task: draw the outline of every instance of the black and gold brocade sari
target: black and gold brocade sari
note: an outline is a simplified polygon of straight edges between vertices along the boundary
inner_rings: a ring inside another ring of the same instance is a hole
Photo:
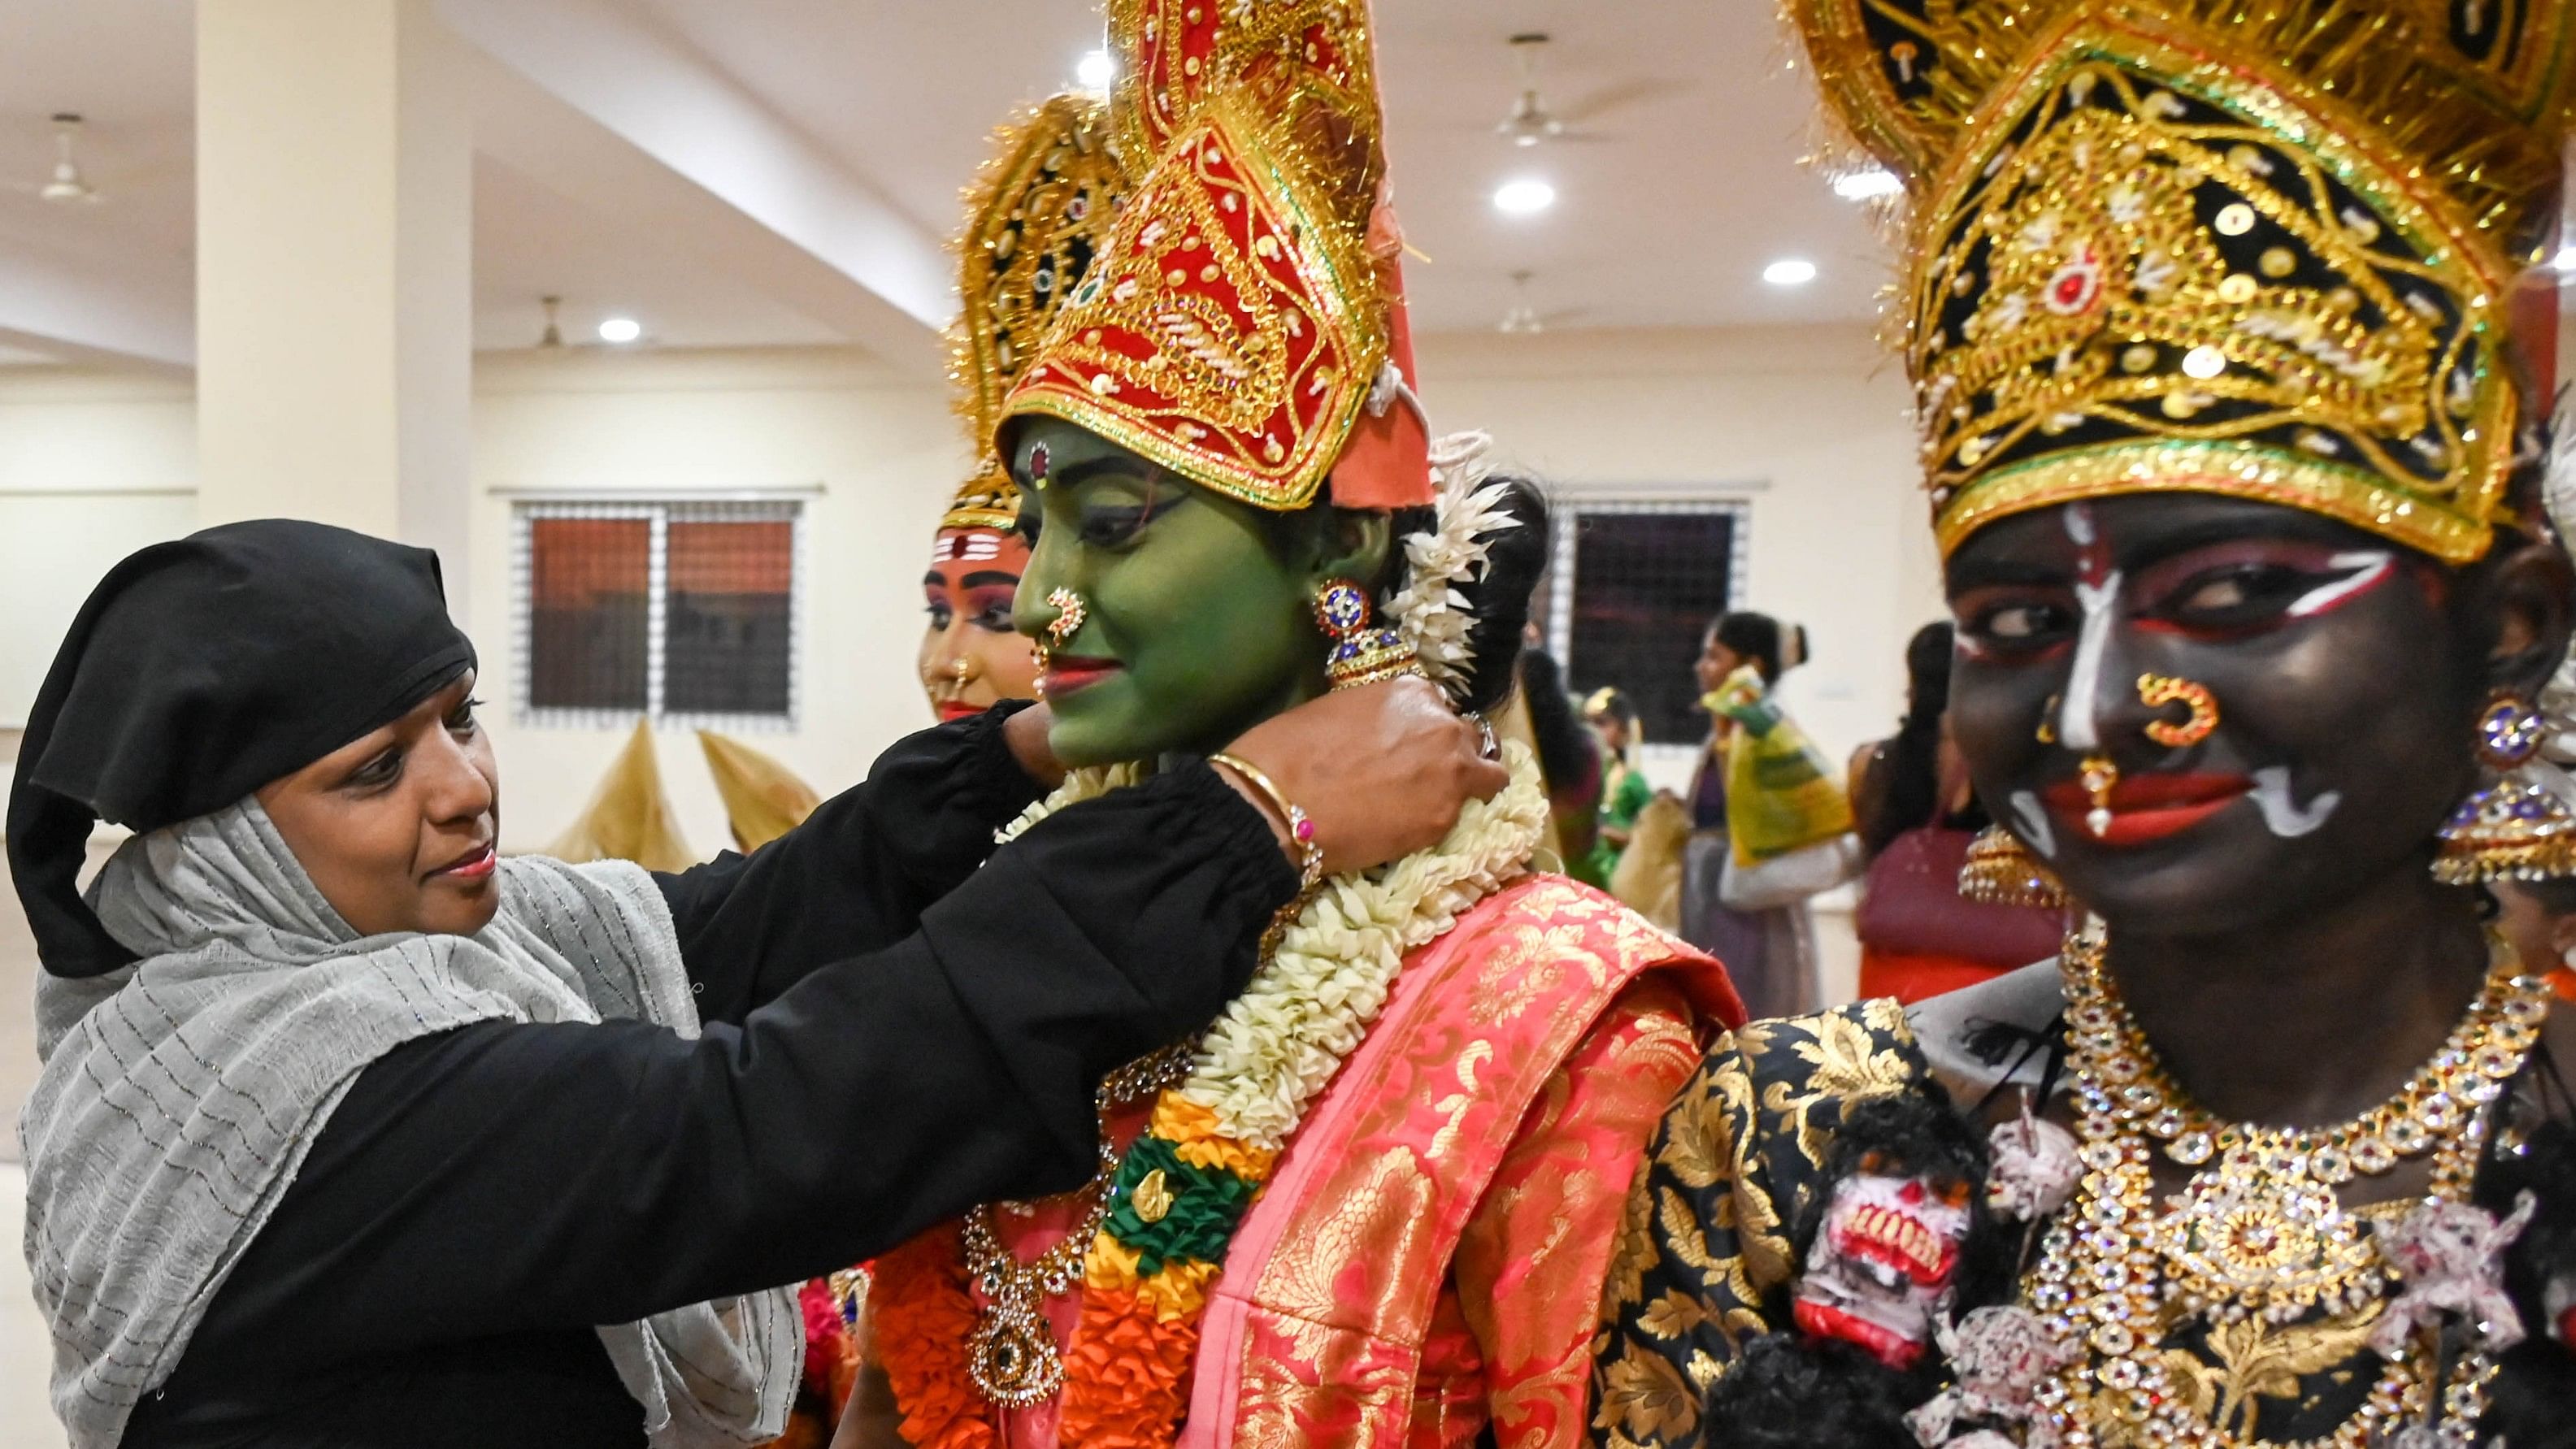
[[[1847,1109],[1876,1095],[1926,1091],[1981,1117],[1999,1089],[2049,1083],[2063,1045],[2042,1001],[2051,962],[1961,995],[1933,1022],[1889,999],[1867,1001],[1812,1016],[1752,1023],[1717,1046],[1670,1110],[1636,1186],[1604,1299],[1605,1327],[1596,1343],[1594,1443],[1600,1449],[1728,1449],[1725,1425],[1705,1422],[1701,1406],[1750,1340],[1794,1330],[1791,1303],[1802,1265],[1796,1225],[1813,1220],[1834,1187],[1825,1165]],[[2197,1327],[2167,1340],[2167,1355],[2233,1442],[2287,1444],[2326,1436],[2353,1414],[2378,1361],[2363,1346],[2380,1306],[2358,1315],[2215,1336]],[[2559,1418],[2550,1438],[2517,1431],[2507,1449],[2576,1445],[2576,1365],[2534,1322],[2535,1341],[2503,1360],[2490,1423],[2540,1405]],[[1966,1037],[1992,1023],[1956,1001],[1971,997],[2018,1002],[1991,1015],[2018,1020],[2032,1049],[2006,1066],[1964,1070]],[[2549,1111],[2535,1077],[2557,1078],[2543,1054],[2498,1109],[2497,1138],[2510,1142]]]

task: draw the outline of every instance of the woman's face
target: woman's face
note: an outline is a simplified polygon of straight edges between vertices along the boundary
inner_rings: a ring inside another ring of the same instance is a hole
[[[1619,716],[1608,713],[1595,713],[1587,716],[1587,720],[1601,740],[1606,751],[1615,756],[1624,754],[1627,744],[1627,728]]]
[[[2169,937],[2216,933],[2333,905],[2400,866],[2428,864],[2437,829],[2474,782],[2472,721],[2489,688],[2498,627],[2458,599],[2464,577],[2358,530],[2297,509],[2225,497],[2168,495],[2069,505],[2008,518],[1973,534],[1948,563],[1948,590],[1959,633],[1949,721],[1981,798],[2114,927]],[[2149,738],[2150,723],[2185,724],[2185,704],[2152,707],[2141,698],[2143,675],[2172,676],[2206,687],[2219,710],[2215,730],[2179,748]],[[2088,757],[2107,758],[2119,771],[2099,834],[2081,768]]]
[[[1251,726],[1324,690],[1323,639],[1311,615],[1312,597],[1325,576],[1312,550],[1286,541],[1297,534],[1296,524],[1204,490],[1071,424],[1040,418],[1026,424],[1014,440],[1012,463],[1037,534],[1014,614],[1021,633],[1049,649],[1052,661],[1041,683],[1055,716],[1050,747],[1069,766],[1093,765],[1218,750]],[[1060,639],[1049,631],[1065,611],[1048,600],[1060,590],[1080,596],[1083,622]]]
[[[348,925],[362,936],[396,933],[472,935],[489,923],[497,910],[497,767],[488,737],[476,720],[470,673],[395,721],[260,789],[257,798],[312,881]]]
[[[1000,702],[1035,698],[1036,665],[1033,647],[1013,627],[1013,599],[1030,557],[1027,542],[1015,533],[978,529],[941,529],[936,538],[930,568],[923,581],[929,622],[919,653],[919,673],[933,709],[943,721],[980,713]]]
[[[1705,637],[1703,651],[1695,665],[1696,678],[1703,693],[1713,692],[1721,687],[1730,676],[1747,661],[1719,640],[1712,629]]]

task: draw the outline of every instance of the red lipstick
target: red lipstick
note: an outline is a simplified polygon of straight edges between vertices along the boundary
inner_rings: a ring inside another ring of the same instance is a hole
[[[1057,701],[1099,682],[1122,669],[1123,665],[1115,659],[1062,656],[1054,656],[1042,680],[1043,692],[1048,701]]]
[[[2086,822],[2094,803],[2080,781],[2068,780],[2051,786],[2043,793],[2051,812],[2075,832],[2113,847],[2142,845],[2180,834],[2223,810],[2251,791],[2254,783],[2248,776],[2210,773],[2150,774],[2124,778],[2112,787],[2105,802],[2111,817],[2108,827],[2096,836]]]

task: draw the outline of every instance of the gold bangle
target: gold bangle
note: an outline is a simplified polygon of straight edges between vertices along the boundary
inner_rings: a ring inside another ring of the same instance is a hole
[[[1269,803],[1286,825],[1299,854],[1301,895],[1313,889],[1322,880],[1324,852],[1317,842],[1314,823],[1301,808],[1295,805],[1265,772],[1236,756],[1220,752],[1209,757],[1209,764],[1225,767],[1239,776]]]

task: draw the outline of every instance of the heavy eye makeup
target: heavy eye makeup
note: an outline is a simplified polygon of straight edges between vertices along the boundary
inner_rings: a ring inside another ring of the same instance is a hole
[[[2050,584],[2009,583],[1970,587],[1953,597],[1952,606],[1960,647],[1973,657],[2023,662],[2041,658],[2070,642],[2080,621],[2072,588]]]
[[[2384,550],[2343,550],[2313,541],[2250,539],[2185,550],[2140,570],[2132,592],[2138,627],[2221,641],[2263,634],[2335,611],[2365,595],[2394,574],[2394,555]]]

